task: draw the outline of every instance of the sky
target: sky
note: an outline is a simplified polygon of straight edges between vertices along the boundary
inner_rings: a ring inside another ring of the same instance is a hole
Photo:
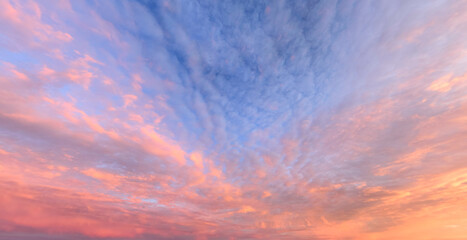
[[[379,239],[448,240],[467,239],[467,0],[324,1],[277,0],[267,1],[170,1],[0,0],[0,240],[192,240],[274,239],[281,240]]]

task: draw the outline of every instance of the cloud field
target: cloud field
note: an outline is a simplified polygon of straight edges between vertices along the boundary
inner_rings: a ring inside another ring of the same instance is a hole
[[[156,239],[167,240],[278,239],[302,240],[347,239],[443,239],[467,239],[467,1],[458,0],[362,1],[187,1],[58,1],[0,0],[0,240]]]

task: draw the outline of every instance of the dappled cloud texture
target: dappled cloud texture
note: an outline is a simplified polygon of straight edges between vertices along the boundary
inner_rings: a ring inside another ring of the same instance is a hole
[[[416,239],[467,239],[467,0],[358,1],[190,1],[45,1],[0,0],[0,240],[157,239],[167,240],[250,239]]]

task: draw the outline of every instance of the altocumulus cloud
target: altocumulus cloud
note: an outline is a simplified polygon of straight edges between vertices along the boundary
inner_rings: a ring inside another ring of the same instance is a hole
[[[463,1],[154,1],[43,1],[0,0],[0,19],[0,235],[0,239],[316,239],[431,239],[435,236],[447,239],[467,238],[467,143],[467,2]]]

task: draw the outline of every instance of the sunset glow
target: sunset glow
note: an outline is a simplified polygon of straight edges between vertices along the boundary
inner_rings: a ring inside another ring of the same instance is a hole
[[[467,0],[398,0],[254,1],[192,0],[170,1],[0,0],[0,240],[127,240],[230,240],[234,239],[341,240],[456,240],[467,239]]]

